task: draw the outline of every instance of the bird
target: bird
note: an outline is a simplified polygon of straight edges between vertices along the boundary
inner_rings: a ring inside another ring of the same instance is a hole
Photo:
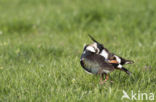
[[[123,65],[128,64],[132,64],[135,62],[131,60],[128,60],[115,54],[110,52],[107,48],[104,47],[104,45],[95,40],[90,34],[89,36],[94,43],[90,45],[95,46],[93,47],[97,50],[97,54],[101,55],[102,56],[110,63],[117,69],[121,70],[125,72],[130,75],[132,73],[130,72],[125,68],[124,69]]]
[[[100,55],[95,53],[96,51],[94,48],[89,45],[86,45],[84,48],[83,52],[81,56],[80,63],[84,70],[89,73],[92,74],[100,75],[100,84],[102,84],[106,82],[108,80],[109,76],[108,74],[114,70],[115,69],[113,65],[112,65],[106,61],[105,62],[105,58]],[[105,81],[103,78],[105,74]]]
[[[122,66],[122,65],[126,64],[130,64],[134,61],[123,59],[123,58],[116,55],[108,51],[103,45],[98,42],[90,35],[88,36],[95,42],[92,44],[88,44],[84,46],[83,53],[81,54],[80,63],[82,67],[87,73],[91,74],[100,75],[100,84],[102,84],[106,82],[109,78],[109,73],[115,70],[115,69],[119,69],[127,73],[127,74],[131,74],[130,73],[127,69]],[[104,80],[104,76],[105,74],[105,78]]]

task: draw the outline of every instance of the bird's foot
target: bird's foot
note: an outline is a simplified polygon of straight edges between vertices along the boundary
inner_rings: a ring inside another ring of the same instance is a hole
[[[113,83],[115,82],[111,80],[110,82]]]
[[[106,80],[102,81],[100,81],[101,86],[102,85],[108,81]]]
[[[99,85],[102,85],[106,82],[104,81],[103,81],[99,83],[101,84]]]

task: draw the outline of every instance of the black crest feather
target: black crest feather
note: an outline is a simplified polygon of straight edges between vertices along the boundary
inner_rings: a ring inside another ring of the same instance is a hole
[[[100,43],[94,39],[89,33],[88,35],[91,39],[93,41],[97,43]]]

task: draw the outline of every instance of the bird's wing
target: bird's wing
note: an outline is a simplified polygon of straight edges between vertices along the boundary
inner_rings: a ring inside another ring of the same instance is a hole
[[[93,54],[86,56],[86,60],[89,67],[92,68],[101,68],[102,69],[111,71],[114,70],[114,67],[106,61],[105,62],[105,58],[97,54]]]

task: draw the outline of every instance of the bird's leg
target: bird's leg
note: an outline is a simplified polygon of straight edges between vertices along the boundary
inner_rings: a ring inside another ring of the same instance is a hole
[[[114,83],[114,81],[110,80],[111,83]],[[109,79],[113,79],[110,77],[109,75]]]
[[[104,73],[100,74],[100,84],[103,84],[103,80],[104,74],[102,74]]]
[[[100,79],[100,84],[104,84],[109,78],[108,74],[105,73],[105,80],[103,80],[104,73],[102,73]]]
[[[109,78],[108,74],[105,74],[105,78],[104,82],[106,82]]]

